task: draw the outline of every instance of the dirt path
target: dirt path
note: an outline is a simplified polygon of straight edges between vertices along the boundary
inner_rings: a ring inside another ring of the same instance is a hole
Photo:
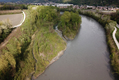
[[[115,30],[114,30],[112,35],[115,43],[118,49],[119,49],[119,43],[116,38],[115,36],[117,29],[115,26]]]

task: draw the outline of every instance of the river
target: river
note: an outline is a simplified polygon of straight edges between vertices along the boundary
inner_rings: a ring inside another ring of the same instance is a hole
[[[82,19],[82,22],[81,27],[78,34],[77,35],[74,40],[70,41],[67,42],[67,48],[63,55],[63,56],[59,57],[61,58],[55,62],[47,68],[45,72],[36,79],[37,80],[114,80],[114,78],[111,72],[110,65],[109,53],[108,48],[106,42],[106,37],[105,32],[102,26],[97,22],[93,19],[92,18],[81,15]]]

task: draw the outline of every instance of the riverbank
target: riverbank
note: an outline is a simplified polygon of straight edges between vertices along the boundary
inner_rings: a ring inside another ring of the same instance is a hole
[[[61,51],[50,61],[49,62],[49,63],[45,68],[43,72],[35,76],[34,75],[37,69],[36,65],[37,67],[37,63],[38,61],[36,57],[35,58],[36,53],[34,53],[33,49],[34,51],[34,48],[32,49],[32,53],[35,60],[35,63],[36,61],[34,68],[36,70],[31,73],[32,74],[31,79],[32,80],[36,79],[36,78],[43,74],[46,69],[52,64],[59,59],[59,57],[63,55],[64,51],[66,50],[66,46],[65,45],[65,49]],[[31,45],[33,46],[34,44],[34,40],[36,36],[37,35],[39,30],[37,30],[32,37]],[[58,35],[62,38],[59,34],[61,33],[59,33],[55,30]],[[44,54],[42,53],[39,55],[44,56]]]
[[[66,43],[68,39],[68,38],[63,37],[63,36],[62,32],[58,29],[58,26],[55,27],[55,31]]]
[[[49,64],[41,74],[39,74],[32,79],[32,80],[36,79],[45,72],[46,69],[52,64],[60,58],[63,54],[66,49],[65,47],[65,49],[59,52],[56,57],[55,57],[51,60]]]
[[[80,15],[82,19],[82,23],[79,31],[76,37],[72,40],[67,42],[67,48],[62,57],[54,63],[48,67],[44,73],[35,80],[79,80],[77,79],[84,80],[114,80],[112,73],[110,71],[109,56],[109,52],[107,48],[105,32],[101,25],[98,22],[91,18],[86,16]]]
[[[116,46],[112,37],[112,34],[114,30],[115,25],[116,27],[116,22],[109,19],[111,18],[108,16],[99,14],[95,12],[87,11],[83,10],[79,10],[79,13],[93,18],[97,21],[102,25],[103,25],[103,27],[105,30],[106,34],[107,42],[109,49],[110,53],[110,57],[111,61],[109,62],[111,62],[111,66],[112,66],[114,71],[113,72],[117,79],[118,78],[119,80],[119,61],[118,63],[119,57],[118,59],[119,52],[118,48]]]

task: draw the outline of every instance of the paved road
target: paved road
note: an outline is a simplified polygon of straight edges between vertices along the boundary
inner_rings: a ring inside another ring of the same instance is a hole
[[[4,15],[0,15],[0,22],[2,20],[3,21],[9,19],[11,24],[14,26],[20,24],[22,22],[23,18],[23,16],[21,12],[20,14],[16,14]]]
[[[116,43],[117,48],[119,49],[119,43],[116,38],[115,36],[117,29],[115,26],[115,30],[114,30],[112,35],[115,43]]]
[[[14,27],[18,27],[22,25],[25,20],[26,16],[26,15],[23,10],[22,12],[24,16],[21,23],[17,25],[13,26]]]

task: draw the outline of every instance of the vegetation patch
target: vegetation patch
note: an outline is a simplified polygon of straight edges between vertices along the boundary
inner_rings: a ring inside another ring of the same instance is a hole
[[[60,38],[53,28],[53,25],[57,23],[59,18],[58,19],[59,13],[57,13],[57,9],[54,7],[50,7],[40,6],[36,8],[38,9],[32,9],[33,6],[29,6],[29,9],[26,11],[25,12],[27,16],[26,15],[26,19],[22,26],[20,28],[21,33],[19,36],[11,38],[6,46],[2,49],[0,55],[1,55],[0,64],[1,62],[0,69],[0,80],[23,80],[30,79],[32,75],[37,76],[37,75],[42,73],[49,64],[50,61],[56,56],[58,52],[65,49],[66,45],[62,38]],[[36,72],[35,73],[35,74],[32,73]],[[37,63],[36,61],[37,59]]]
[[[119,41],[119,28],[117,28],[116,36],[118,43]]]
[[[80,27],[81,22],[81,18],[78,13],[76,13],[65,11],[63,15],[61,17],[60,22],[58,26],[59,30],[61,30],[64,36],[72,40],[73,38],[74,40],[74,38],[78,32]]]
[[[10,34],[13,29],[11,24],[9,20],[4,20],[6,21],[0,21],[0,43],[3,42],[6,37]]]
[[[52,59],[61,51],[65,49],[66,45],[65,47],[66,44],[65,41],[62,40],[53,29],[53,27],[51,26],[48,27],[52,27],[50,28],[47,27],[49,26],[45,26],[43,27],[42,27],[38,33],[36,35],[33,46],[33,52],[35,55],[36,60],[37,58],[36,69],[35,76],[37,76],[37,75],[42,73],[49,64]]]
[[[117,10],[116,13],[111,14],[111,19],[115,21],[119,24],[119,10]]]
[[[10,5],[6,4],[2,4],[4,5],[0,5],[0,10],[13,10],[20,9],[18,10],[23,9],[27,9],[27,5],[21,4],[8,4]]]

